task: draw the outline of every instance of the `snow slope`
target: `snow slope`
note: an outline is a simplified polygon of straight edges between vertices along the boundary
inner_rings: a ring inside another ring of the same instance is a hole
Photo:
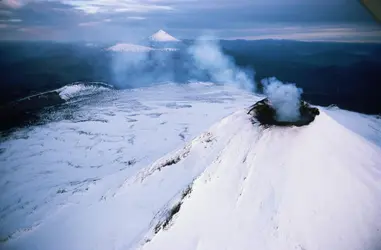
[[[0,143],[0,201],[0,249],[72,250],[117,249],[298,249],[376,249],[380,247],[381,213],[381,143],[381,120],[375,117],[334,109],[321,109],[321,113],[310,126],[295,128],[263,128],[252,124],[244,109],[260,99],[231,86],[217,86],[206,82],[186,85],[168,85],[121,91],[108,90],[90,98],[68,103],[66,108],[53,115],[53,122],[19,131]],[[171,212],[180,206],[179,211],[169,220]],[[184,193],[191,185],[191,192]]]
[[[257,99],[250,94],[234,88],[206,83],[194,83],[185,85],[170,84],[140,89],[117,91],[112,89],[101,92],[97,95],[81,95],[81,98],[72,98],[57,113],[48,113],[45,119],[53,121],[43,125],[23,129],[0,141],[0,241],[0,249],[61,250],[128,249],[139,243],[141,239],[150,228],[150,224],[155,214],[164,209],[168,202],[203,171],[205,164],[175,172],[170,176],[160,175],[167,185],[167,189],[158,189],[160,180],[133,185],[128,190],[128,180],[132,180],[155,161],[170,152],[186,145],[188,141],[197,136],[223,117],[252,103]],[[65,91],[70,94],[82,92]]]
[[[204,172],[194,183],[191,194],[185,198],[179,211],[166,229],[162,229],[152,240],[144,245],[141,249],[208,249],[260,249],[264,250],[299,249],[331,249],[340,250],[363,249],[381,249],[381,146],[364,138],[370,134],[356,134],[335,120],[334,116],[352,116],[351,118],[364,119],[363,115],[352,113],[343,114],[341,110],[327,111],[322,109],[321,115],[310,126],[298,128],[271,128],[265,129],[252,125],[245,113],[239,112],[225,119],[210,130],[216,140],[215,144],[224,146]],[[178,167],[187,166],[193,159],[185,159]],[[378,120],[378,130],[373,131],[380,140],[380,120]],[[204,151],[197,158],[207,157],[209,152]]]
[[[177,39],[169,34],[163,30],[159,30],[159,31],[155,33],[148,38],[148,40],[155,42],[177,42],[181,41]]]

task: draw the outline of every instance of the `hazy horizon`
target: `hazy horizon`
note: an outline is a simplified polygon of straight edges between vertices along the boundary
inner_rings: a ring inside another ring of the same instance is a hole
[[[179,39],[193,39],[206,34],[210,34],[220,39],[244,39],[248,40],[269,39],[277,39],[315,41],[375,42],[381,42],[381,28],[359,1],[339,0],[294,0],[286,2],[279,0],[259,0],[255,1],[239,0],[234,2],[223,0],[209,0],[205,1],[189,0],[126,0],[122,1],[90,0],[1,0],[0,5],[0,40],[40,40],[63,41],[136,41],[150,35],[161,28]]]

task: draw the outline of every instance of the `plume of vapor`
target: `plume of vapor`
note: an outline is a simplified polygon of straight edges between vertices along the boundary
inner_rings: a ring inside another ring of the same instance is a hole
[[[264,87],[264,92],[267,96],[272,106],[276,111],[276,119],[279,121],[288,122],[292,122],[296,121],[300,119],[300,109],[301,95],[303,92],[301,88],[297,88],[295,84],[287,83],[283,83],[274,77],[270,78],[264,79],[263,78],[262,83]]]
[[[195,64],[197,70],[205,71],[209,76],[211,81],[216,83],[225,84],[236,84],[240,87],[247,90],[251,91],[255,91],[254,76],[254,72],[245,71],[237,66],[232,58],[224,54],[219,44],[216,40],[209,37],[201,37],[188,50],[188,52],[191,56]]]
[[[113,53],[112,58],[112,68],[111,66],[115,84],[120,88],[130,88],[143,87],[161,83],[164,82],[171,82],[175,81],[174,76],[174,61],[171,53],[156,51],[155,52],[149,51],[144,52],[132,53]]]
[[[112,53],[112,71],[114,79],[114,84],[121,88],[131,87],[135,87],[137,85],[136,80],[138,80],[140,65],[146,60],[147,54],[145,53]]]
[[[120,88],[131,88],[148,86],[165,82],[184,83],[192,81],[210,81],[219,84],[233,84],[249,91],[255,91],[254,76],[254,72],[240,68],[235,63],[234,59],[224,54],[219,43],[214,39],[202,37],[192,45],[186,49],[180,45],[180,49],[175,52],[166,52],[151,48],[146,51],[141,51],[137,53],[113,53],[112,58],[112,64],[111,68],[115,83]]]
[[[218,84],[232,84],[249,91],[256,91],[256,86],[254,80],[254,73],[238,67],[233,59],[224,53],[218,41],[209,37],[202,37],[184,51],[180,49],[177,53],[160,52],[155,50],[138,53],[114,53],[112,69],[116,83],[119,88],[131,88],[148,86],[165,82],[184,83],[191,81],[211,81]],[[276,120],[281,121],[293,122],[300,119],[300,106],[302,89],[297,88],[295,84],[287,83],[283,83],[274,77],[263,79],[264,92],[267,96],[272,106],[276,111]]]

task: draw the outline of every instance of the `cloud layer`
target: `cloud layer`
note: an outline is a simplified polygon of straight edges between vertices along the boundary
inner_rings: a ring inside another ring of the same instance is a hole
[[[374,25],[373,31],[378,28],[367,11],[356,1],[334,0],[291,0],[287,1],[279,0],[240,0],[234,1],[220,0],[79,0],[2,0],[0,4],[0,37],[7,40],[20,39],[37,40],[41,39],[58,40],[101,40],[105,41],[116,40],[138,39],[162,28],[181,38],[193,38],[203,34],[206,30],[224,38],[247,38],[259,37],[268,38],[272,36],[289,39],[320,35],[316,32],[312,35],[308,28],[324,25],[331,27],[348,27],[354,31],[354,27]],[[301,26],[307,28],[296,35],[291,30],[282,28]],[[271,33],[258,32],[258,27],[270,27]],[[373,40],[377,33],[373,33],[361,39],[368,39],[370,35]]]

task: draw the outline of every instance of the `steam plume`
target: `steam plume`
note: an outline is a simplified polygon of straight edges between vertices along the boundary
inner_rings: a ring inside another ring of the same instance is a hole
[[[209,79],[213,82],[225,84],[236,84],[240,87],[250,91],[254,91],[255,89],[254,80],[253,82],[254,76],[253,72],[249,72],[237,67],[233,59],[223,53],[220,46],[216,40],[209,37],[202,37],[196,41],[194,45],[189,48],[188,51],[194,61],[195,65],[198,70],[206,71],[211,79]]]
[[[264,92],[267,96],[272,106],[276,111],[276,118],[278,121],[291,122],[296,121],[300,119],[300,107],[301,95],[303,91],[294,84],[287,83],[283,83],[274,77],[270,78],[264,79],[263,78],[262,83],[264,87]]]
[[[138,52],[136,53],[113,53],[112,62],[112,71],[115,83],[120,88],[131,88],[148,86],[164,82],[171,82],[175,81],[175,61],[172,57],[172,53],[164,52]]]

